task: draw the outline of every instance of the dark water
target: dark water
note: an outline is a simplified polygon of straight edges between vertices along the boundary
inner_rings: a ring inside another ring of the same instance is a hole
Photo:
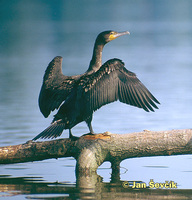
[[[105,106],[94,114],[93,127],[95,132],[101,132],[108,131],[119,134],[145,130],[166,130],[191,128],[192,114],[192,95],[191,91],[192,85],[191,77],[192,71],[192,24],[191,1],[165,0],[131,1],[119,0],[118,3],[114,1],[44,1],[22,1],[0,2],[0,14],[1,18],[0,25],[0,91],[0,146],[5,146],[23,143],[32,138],[50,124],[52,117],[44,119],[38,108],[37,100],[44,72],[47,65],[54,56],[59,55],[64,57],[63,71],[67,76],[85,72],[88,66],[91,57],[93,45],[96,35],[101,31],[110,29],[118,31],[127,30],[131,32],[131,36],[125,36],[110,43],[104,48],[103,61],[115,57],[122,59],[128,69],[135,72],[141,81],[145,84],[161,103],[158,110],[154,113],[146,113],[142,110],[125,105],[118,102]],[[191,193],[188,189],[192,189],[191,181],[192,177],[192,158],[189,154],[181,156],[140,158],[126,160],[121,163],[121,181],[115,184],[111,183],[111,172],[109,163],[104,163],[98,170],[99,177],[94,178],[94,183],[87,192],[80,187],[76,187],[75,166],[75,160],[71,158],[30,163],[7,165],[0,166],[0,197],[7,199],[65,199],[90,197],[100,199],[104,197],[109,199],[117,197],[134,199],[140,197],[144,199],[162,199],[166,197],[180,199],[190,199]],[[179,190],[162,191],[149,189],[133,191],[122,187],[122,181],[140,181],[148,183],[152,179],[157,182],[172,181],[177,182]],[[73,129],[73,133],[78,136],[88,132],[86,125],[82,123]]]

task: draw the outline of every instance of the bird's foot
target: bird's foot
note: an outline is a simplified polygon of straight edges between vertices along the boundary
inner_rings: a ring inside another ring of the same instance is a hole
[[[97,135],[93,132],[91,132],[86,135]]]
[[[83,135],[84,139],[92,140],[99,139],[106,140],[104,139],[109,139],[112,137],[108,134],[103,133],[97,134],[93,133],[89,132],[91,133],[85,134]]]
[[[69,130],[69,138],[73,141],[75,141],[79,139],[79,137],[73,136],[71,130]]]
[[[79,139],[79,137],[73,136],[73,135],[69,137],[72,141],[75,141]]]
[[[93,132],[89,132],[89,133],[84,134],[81,136],[91,136],[98,135]]]

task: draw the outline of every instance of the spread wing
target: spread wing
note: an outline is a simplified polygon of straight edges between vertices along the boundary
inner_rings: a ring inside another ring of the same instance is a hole
[[[40,110],[45,117],[48,117],[51,111],[58,109],[62,102],[66,99],[74,85],[76,78],[79,78],[76,76],[72,77],[63,75],[62,70],[62,58],[61,56],[57,56],[50,62],[46,70],[44,75],[43,82],[39,96],[39,106]]]
[[[120,59],[116,59],[109,60],[95,73],[86,78],[82,78],[79,85],[82,92],[83,87],[83,94],[81,100],[83,101],[81,105],[84,105],[86,112],[94,111],[98,109],[102,106],[111,102],[113,102],[119,99],[122,102],[139,108],[143,108],[147,112],[155,110],[153,108],[159,109],[158,108],[155,103],[159,104],[159,102],[141,82],[136,76],[133,72],[128,71],[124,66],[124,64]]]

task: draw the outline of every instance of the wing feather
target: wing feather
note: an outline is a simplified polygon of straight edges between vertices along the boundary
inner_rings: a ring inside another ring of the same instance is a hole
[[[142,108],[146,111],[148,112],[149,111],[147,107],[143,98],[142,97],[143,93],[142,95],[142,91],[138,90],[140,89],[135,88],[136,92],[135,93],[137,96],[138,97],[141,108]]]
[[[117,59],[111,59],[101,66],[101,68],[97,72],[86,77],[86,81],[83,77],[80,81],[82,83],[83,87],[82,102],[87,113],[92,112],[107,104],[115,101],[119,99],[122,102],[139,108],[143,108],[147,112],[155,110],[152,108],[158,108],[155,103],[159,103],[158,101],[141,82],[136,76],[133,72],[128,71],[124,66],[124,64],[121,60]]]
[[[46,70],[44,75],[43,82],[39,96],[39,107],[42,113],[45,117],[48,117],[51,111],[58,109],[61,104],[67,97],[71,91],[74,85],[76,79],[75,78],[77,77],[72,77],[63,75],[62,70],[62,58],[61,56],[57,56],[50,62]]]

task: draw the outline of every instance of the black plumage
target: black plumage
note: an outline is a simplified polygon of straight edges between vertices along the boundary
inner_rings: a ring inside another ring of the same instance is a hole
[[[91,134],[93,134],[93,130],[91,124],[93,113],[95,111],[104,105],[118,100],[124,103],[141,108],[148,112],[158,108],[155,103],[160,103],[140,81],[133,72],[128,71],[124,66],[124,63],[120,60],[115,58],[107,61],[101,66],[101,59],[103,46],[108,42],[120,36],[129,33],[127,32],[119,33],[112,31],[104,31],[97,37],[94,48],[93,55],[89,68],[84,74],[75,76],[64,76],[62,72],[62,57],[58,56],[51,61],[45,72],[43,83],[39,97],[39,106],[41,111],[46,118],[52,110],[59,109],[53,120],[52,124],[46,129],[34,138],[33,140],[40,138],[55,138],[61,135],[64,129],[69,129],[70,137],[72,137],[71,130],[75,125],[83,121],[87,123]]]

